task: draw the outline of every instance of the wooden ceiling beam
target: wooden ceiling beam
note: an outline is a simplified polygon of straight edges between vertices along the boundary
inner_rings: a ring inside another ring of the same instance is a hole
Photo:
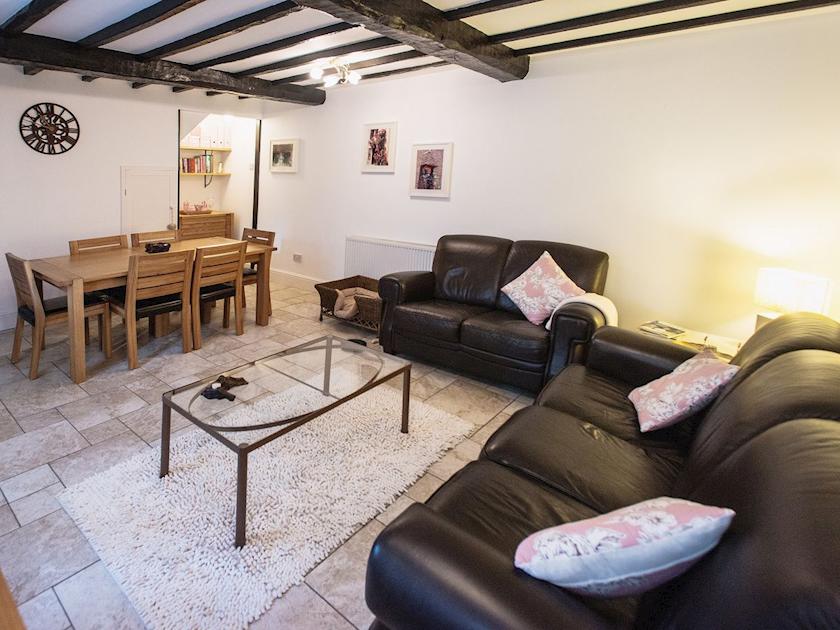
[[[676,32],[758,18],[773,16],[831,6],[840,4],[840,0],[795,0],[785,3],[762,6],[741,10],[655,25],[628,30],[526,48],[517,49],[516,53],[523,56],[591,46],[605,43],[630,40],[643,37]]]
[[[398,41],[385,37],[380,37],[317,51],[267,64],[232,74],[237,77],[250,76],[289,69],[305,65],[323,59],[339,57],[357,52],[369,51],[399,45]]]
[[[423,53],[413,50],[379,57],[349,64],[348,69],[352,71],[372,67],[424,57]],[[282,78],[273,81],[276,83],[294,83],[306,80],[310,78],[309,72]]]
[[[65,3],[68,0],[32,0],[4,22],[0,28],[5,34],[13,34],[22,33],[56,9]]]
[[[160,0],[160,1],[96,32],[91,34],[77,42],[80,46],[98,47],[112,42],[154,25],[197,5],[204,0]]]
[[[10,36],[0,35],[0,63],[31,66],[45,69],[71,72],[85,75],[118,79],[136,82],[200,88],[257,97],[265,99],[311,105],[319,105],[325,101],[325,92],[319,89],[295,85],[280,85],[251,77],[237,77],[227,73],[211,69],[193,70],[186,66],[163,60],[140,60],[136,56],[117,51],[100,48],[89,49],[74,43],[52,38],[28,34]]]
[[[522,29],[496,34],[488,36],[490,40],[497,43],[508,42],[542,36],[642,17],[709,4],[721,2],[723,0],[660,0],[657,1],[569,19]]]
[[[362,76],[362,81],[367,80],[388,77],[426,69],[451,65],[445,61],[439,61],[432,63],[378,72],[366,74]]]
[[[443,12],[422,0],[295,0],[300,5],[326,12],[346,22],[357,24],[429,55],[503,81],[522,79],[528,74],[529,60],[515,54],[513,50],[503,45],[491,43],[485,34],[461,21],[447,19]]]
[[[343,31],[358,27],[354,25],[340,22],[335,24],[308,31],[300,34],[284,38],[246,49],[193,64],[189,67],[199,69],[239,61],[260,55],[281,50],[318,37]]]
[[[458,20],[525,5],[540,1],[541,0],[486,0],[481,2],[478,2],[462,7],[443,12],[447,20]]]
[[[186,37],[144,52],[140,56],[148,59],[166,57],[198,47],[238,33],[248,29],[286,16],[301,9],[295,3],[289,0],[230,20]]]

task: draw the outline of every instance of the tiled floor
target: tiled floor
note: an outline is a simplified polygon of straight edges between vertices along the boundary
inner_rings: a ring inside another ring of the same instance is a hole
[[[88,348],[89,379],[79,387],[68,378],[68,344],[61,328],[50,329],[38,379],[30,382],[24,375],[28,365],[28,350],[17,367],[8,361],[12,332],[0,332],[0,532],[0,564],[29,630],[141,628],[142,622],[93,550],[54,497],[63,489],[142,450],[156,447],[160,438],[160,395],[171,388],[330,332],[346,337],[374,338],[362,330],[330,321],[318,322],[318,297],[314,291],[275,285],[272,293],[273,313],[269,327],[254,326],[254,290],[250,287],[245,334],[238,337],[220,327],[220,309],[215,309],[212,323],[204,327],[203,347],[198,351],[182,355],[178,331],[157,340],[141,333],[140,368],[128,371],[121,326],[114,326],[116,354],[107,364],[92,344]],[[429,472],[310,572],[304,583],[290,589],[252,628],[366,628],[373,619],[363,599],[365,565],[370,547],[378,532],[412,502],[425,500],[449,477],[478,455],[482,444],[511,413],[531,401],[526,396],[415,362],[412,372],[412,396],[471,422],[475,431],[430,468]],[[194,430],[175,414],[173,430]]]

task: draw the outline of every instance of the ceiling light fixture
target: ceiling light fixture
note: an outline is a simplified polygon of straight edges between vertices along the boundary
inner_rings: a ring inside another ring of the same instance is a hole
[[[323,80],[323,85],[328,88],[341,84],[347,84],[356,85],[362,80],[362,75],[354,70],[350,70],[349,65],[344,63],[340,63],[336,58],[325,64],[314,67],[308,75],[315,80]]]

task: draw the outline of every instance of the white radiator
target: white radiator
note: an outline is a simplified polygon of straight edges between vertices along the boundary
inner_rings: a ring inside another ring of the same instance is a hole
[[[360,236],[347,236],[345,246],[345,275],[350,276],[359,274],[377,279],[386,274],[399,271],[422,271],[431,270],[435,246],[408,242],[396,241]]]

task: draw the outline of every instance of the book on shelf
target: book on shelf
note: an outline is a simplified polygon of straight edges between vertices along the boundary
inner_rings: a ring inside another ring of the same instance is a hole
[[[213,174],[214,170],[213,165],[213,157],[209,154],[206,154],[193,157],[186,157],[181,159],[181,173],[192,173]]]

